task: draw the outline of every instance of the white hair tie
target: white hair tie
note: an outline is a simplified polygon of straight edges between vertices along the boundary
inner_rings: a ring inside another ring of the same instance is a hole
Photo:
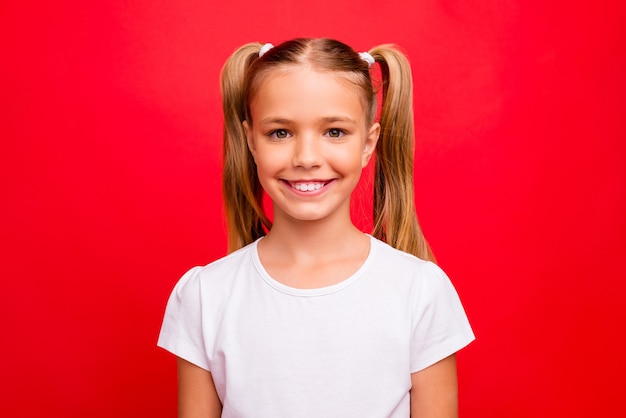
[[[260,48],[259,53],[259,58],[261,57],[271,49],[275,46],[274,45],[270,43],[266,43]]]
[[[370,53],[366,52],[359,52],[359,55],[362,60],[368,63],[368,67],[370,67],[375,64],[375,60]]]

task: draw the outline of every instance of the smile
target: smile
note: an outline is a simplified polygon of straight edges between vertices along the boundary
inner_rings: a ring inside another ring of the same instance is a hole
[[[312,182],[289,182],[290,185],[295,189],[302,192],[309,192],[318,190],[325,186],[328,183],[319,181],[314,181]]]

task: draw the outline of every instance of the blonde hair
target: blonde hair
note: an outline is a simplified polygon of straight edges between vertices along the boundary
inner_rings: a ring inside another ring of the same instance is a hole
[[[242,124],[246,120],[251,123],[248,105],[266,75],[275,68],[306,64],[317,70],[340,73],[357,86],[361,92],[369,123],[373,123],[376,113],[376,91],[373,85],[368,64],[350,47],[336,40],[300,38],[282,43],[259,57],[260,43],[250,43],[238,48],[225,63],[221,75],[221,86],[224,121],[223,148],[223,190],[230,252],[249,244],[271,229],[271,223],[263,209],[263,190],[257,177],[255,163],[249,150]],[[396,248],[424,259],[434,261],[434,257],[419,225],[415,210],[413,176],[414,144],[415,140],[413,116],[412,83],[410,65],[405,55],[394,45],[380,45],[368,51],[380,65],[382,80],[382,103],[380,117],[381,132],[376,149],[376,162],[374,184],[374,228],[372,235]]]

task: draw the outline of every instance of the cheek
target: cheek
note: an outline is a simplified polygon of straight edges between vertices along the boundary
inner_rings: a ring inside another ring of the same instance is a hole
[[[328,154],[331,156],[329,158],[336,167],[342,167],[346,170],[361,170],[362,168],[364,159],[362,149],[359,147],[346,147],[333,150],[333,152]]]
[[[261,147],[260,149],[257,149],[257,153],[255,161],[257,167],[257,171],[259,175],[270,175],[274,174],[282,168],[280,167],[284,167],[286,155],[285,157],[285,153],[277,152],[274,149],[271,153]]]

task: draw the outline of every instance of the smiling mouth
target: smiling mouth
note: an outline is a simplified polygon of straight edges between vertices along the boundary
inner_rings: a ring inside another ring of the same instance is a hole
[[[325,186],[328,182],[318,181],[313,181],[311,182],[288,182],[292,188],[302,192],[309,192],[318,190]]]

